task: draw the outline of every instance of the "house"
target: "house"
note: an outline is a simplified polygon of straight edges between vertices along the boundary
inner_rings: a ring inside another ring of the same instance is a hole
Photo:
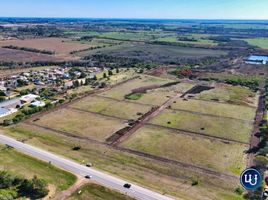
[[[41,101],[35,101],[31,103],[30,106],[33,107],[44,107],[46,105],[45,102]]]
[[[20,100],[22,104],[26,104],[30,103],[40,97],[37,95],[31,94],[27,94],[29,95],[25,95],[20,98]]]

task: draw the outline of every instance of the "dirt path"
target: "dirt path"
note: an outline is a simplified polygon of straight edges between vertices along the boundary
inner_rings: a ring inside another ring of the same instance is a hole
[[[66,190],[57,195],[54,199],[53,197],[53,200],[65,200],[69,197],[82,186],[88,182],[87,180],[82,177],[79,177],[76,183],[72,186]]]
[[[147,116],[133,126],[127,131],[122,135],[123,136],[119,138],[111,144],[114,146],[116,146],[128,139],[131,135],[141,128],[152,119],[158,115],[165,109],[169,107],[174,101],[182,96],[182,94],[180,93],[178,93],[167,101],[162,105],[156,109]]]
[[[259,127],[263,119],[265,108],[265,81],[262,81],[260,84],[260,93],[259,100],[254,123],[254,127],[252,131],[252,133],[250,137],[250,147],[247,162],[247,167],[251,167],[254,166],[254,160],[255,154],[254,149],[257,148],[259,143],[260,143],[260,138],[256,135],[260,132]]]

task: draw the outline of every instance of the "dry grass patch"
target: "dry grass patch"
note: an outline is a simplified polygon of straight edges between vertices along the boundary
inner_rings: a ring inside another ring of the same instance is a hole
[[[72,105],[72,107],[77,108],[88,111],[117,117],[125,119],[138,119],[141,115],[146,113],[151,110],[151,106],[139,105],[135,104],[126,102],[122,102],[114,100],[107,99],[100,97],[87,97],[89,98],[85,98],[78,102]]]
[[[130,137],[130,139],[123,143],[124,147],[159,156],[174,160],[176,160],[210,169],[215,170],[222,172],[233,173],[239,174],[243,170],[245,166],[245,156],[242,152],[247,149],[247,145],[233,144],[227,144],[216,140],[212,140],[198,137],[194,137],[181,134],[178,132],[171,131],[167,129],[161,128],[157,128],[149,126],[146,126]]]
[[[251,107],[245,106],[236,105],[228,104],[213,102],[202,101],[191,99],[190,99],[186,101],[182,99],[178,99],[172,106],[173,109],[179,109],[202,113],[205,114],[209,114],[218,116],[223,117],[228,117],[237,119],[248,120],[253,120],[255,116],[256,109]]]
[[[57,54],[68,54],[73,51],[86,49],[90,47],[91,47],[91,45],[83,44],[76,43],[71,41],[70,39],[60,38],[42,38],[40,39],[35,39],[15,40],[10,40],[2,41],[0,42],[0,46],[7,46],[11,45],[21,47],[33,48],[35,49],[53,51]]]
[[[253,125],[252,123],[235,120],[231,119],[223,118],[217,118],[208,116],[204,116],[190,113],[186,112],[170,110],[164,110],[162,113],[152,120],[152,123],[155,124],[164,126],[174,128],[201,133],[209,135],[214,136],[235,140],[243,142],[248,142],[250,133],[252,129]]]
[[[103,141],[116,131],[124,127],[125,127],[124,122],[121,120],[114,119],[103,117],[98,116],[90,113],[86,113],[72,110],[65,109],[61,109],[61,110],[50,113],[42,117],[37,122],[33,122],[39,125],[55,129],[55,130],[64,131],[76,135],[91,138],[99,141]]]

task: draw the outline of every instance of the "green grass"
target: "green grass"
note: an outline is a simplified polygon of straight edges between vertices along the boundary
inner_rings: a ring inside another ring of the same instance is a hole
[[[237,140],[243,142],[248,142],[250,134],[252,127],[252,123],[240,121],[224,118],[216,118],[208,116],[204,116],[185,112],[168,110],[164,110],[162,113],[152,120],[153,124],[161,125],[167,127],[176,128],[184,130],[196,132],[229,139]]]
[[[253,38],[251,39],[246,39],[244,40],[250,44],[250,45],[257,46],[264,49],[268,49],[268,38]]]
[[[231,173],[238,175],[244,170],[245,166],[245,155],[243,152],[248,148],[247,145],[233,144],[226,144],[222,142],[214,140],[214,141],[204,138],[188,136],[180,133],[180,132],[171,131],[167,129],[150,126],[145,126],[133,135],[127,141],[123,143],[123,146],[131,149],[140,151],[174,160],[180,161],[191,164],[214,170],[222,172]]]
[[[237,86],[222,85],[220,86],[219,86],[214,89],[202,92],[202,93],[195,95],[194,99],[197,99],[213,101],[225,102],[238,105],[249,105],[256,106],[257,101],[256,94],[248,88]]]
[[[228,117],[237,119],[248,120],[253,120],[255,116],[256,109],[251,107],[238,105],[234,105],[225,103],[221,103],[204,101],[197,100],[193,99],[189,99],[188,101],[181,100],[183,99],[179,99],[176,101],[177,102],[172,104],[172,109],[178,109],[201,113],[204,114],[208,114],[217,116],[222,117]]]
[[[118,192],[111,190],[102,186],[101,186],[91,183],[92,184],[88,184],[78,189],[72,196],[67,199],[70,200],[134,200],[134,199],[127,196]],[[81,189],[81,193],[79,195],[78,193]]]
[[[61,191],[65,190],[75,183],[76,179],[74,175],[54,167],[49,164],[18,152],[13,149],[7,148],[3,146],[0,146],[0,170],[7,170],[19,175],[23,176],[27,178],[31,178],[35,175],[47,181],[48,184],[56,188],[56,191]]]
[[[88,111],[117,117],[125,119],[136,119],[140,117],[140,113],[138,116],[138,112],[144,114],[151,110],[151,106],[132,104],[134,103],[122,102],[105,98],[101,97],[96,96],[98,97],[91,97],[83,99],[80,101],[72,105],[72,107],[77,108]]]
[[[125,99],[132,100],[139,100],[141,98],[143,98],[141,97],[145,94],[141,93],[132,93],[127,95],[126,94]]]

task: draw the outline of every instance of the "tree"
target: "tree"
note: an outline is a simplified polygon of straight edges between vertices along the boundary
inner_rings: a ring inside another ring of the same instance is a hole
[[[96,81],[97,80],[97,76],[95,75],[94,74],[93,80]]]
[[[113,75],[113,71],[111,70],[109,70],[108,73],[109,76],[112,76]]]
[[[118,67],[117,69],[116,67],[116,73],[119,73],[120,72]]]
[[[106,77],[107,79],[107,74],[105,72],[103,75],[104,80]]]

